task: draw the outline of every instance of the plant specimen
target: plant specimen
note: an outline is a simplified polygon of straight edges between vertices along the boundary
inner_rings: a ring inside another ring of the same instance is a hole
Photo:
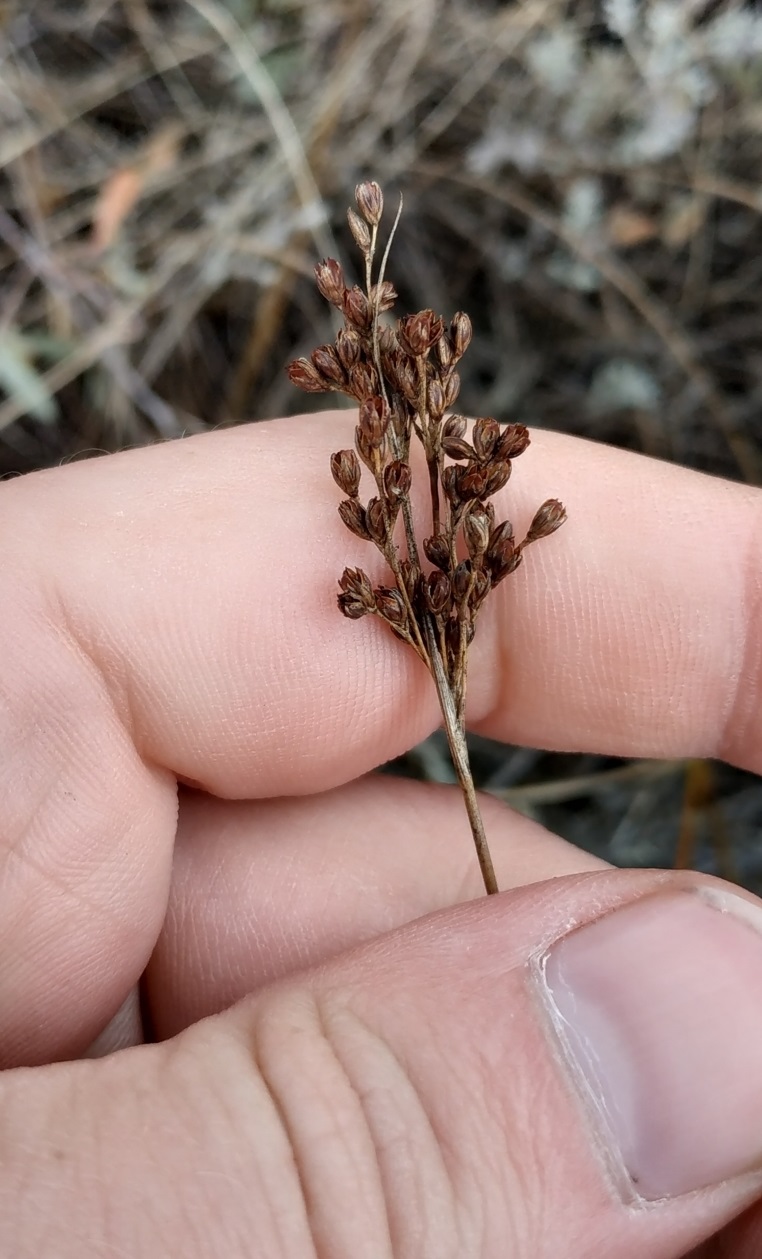
[[[356,187],[356,208],[348,211],[349,228],[364,260],[364,286],[348,286],[340,263],[329,258],[316,267],[317,289],[344,317],[334,344],[319,346],[309,358],[296,359],[287,369],[293,383],[307,392],[335,391],[350,396],[360,405],[354,447],[331,456],[331,473],[344,497],[337,510],[351,533],[375,545],[384,557],[394,582],[375,587],[363,569],[346,567],[339,581],[338,607],[350,620],[373,614],[386,622],[394,635],[408,644],[430,671],[435,684],[452,759],[462,790],[486,891],[493,894],[498,888],[471,773],[465,734],[465,712],[468,648],[474,636],[477,616],[490,591],[521,564],[526,546],[554,532],[567,517],[561,502],[551,498],[537,510],[526,537],[517,543],[510,521],[497,522],[491,497],[508,483],[513,460],[529,446],[529,433],[523,424],[500,426],[495,418],[478,418],[470,429],[465,417],[446,414],[457,398],[460,385],[457,366],[472,338],[469,316],[459,311],[449,323],[429,309],[400,318],[394,326],[383,319],[398,295],[384,274],[402,203],[376,274],[375,264],[383,198],[379,185],[371,180]],[[431,522],[419,546],[412,495],[411,445],[415,437],[425,459]],[[363,465],[372,479],[376,491],[365,504],[360,497]]]

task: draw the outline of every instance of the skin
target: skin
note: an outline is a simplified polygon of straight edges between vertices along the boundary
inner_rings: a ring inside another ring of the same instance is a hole
[[[327,457],[352,439],[347,412],[234,429],[7,481],[0,495],[0,1039],[0,1250],[21,1259],[51,1256],[207,1257],[457,1259],[721,1256],[752,1259],[762,1240],[762,1173],[637,1211],[614,1196],[526,983],[526,960],[569,929],[657,888],[697,883],[700,876],[612,870],[488,799],[483,805],[502,895],[484,898],[460,800],[452,790],[363,776],[438,725],[434,687],[418,662],[375,619],[349,624],[335,611],[335,580],[346,563],[382,578],[379,556],[340,525]],[[715,756],[762,771],[762,565],[759,492],[559,435],[538,432],[497,504],[521,533],[539,502],[554,494],[565,500],[570,523],[528,553],[526,565],[488,600],[471,654],[469,725],[488,736],[540,746],[638,756]],[[156,1043],[145,1044],[140,1004]]]

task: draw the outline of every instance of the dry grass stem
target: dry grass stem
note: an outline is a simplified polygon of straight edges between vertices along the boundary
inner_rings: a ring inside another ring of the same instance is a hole
[[[393,327],[380,318],[392,309],[398,294],[385,273],[398,214],[378,269],[376,263],[383,197],[379,184],[369,180],[356,188],[356,207],[348,210],[348,226],[364,261],[365,286],[348,286],[340,262],[328,258],[316,268],[317,287],[324,298],[343,315],[343,325],[334,341],[289,364],[289,379],[306,392],[338,392],[353,398],[360,408],[353,449],[340,450],[331,457],[331,474],[344,496],[337,509],[348,531],[376,546],[390,569],[393,582],[375,587],[363,569],[346,568],[340,578],[339,609],[351,620],[374,614],[415,651],[430,672],[436,687],[451,756],[463,793],[486,892],[499,890],[470,769],[465,730],[468,648],[474,636],[477,617],[490,591],[518,568],[528,545],[556,531],[567,515],[558,499],[547,500],[536,512],[526,536],[517,542],[510,521],[498,521],[491,498],[508,483],[514,459],[529,446],[529,432],[521,423],[502,426],[492,417],[478,418],[470,429],[464,416],[449,414],[461,388],[457,368],[472,339],[471,319],[460,311],[448,322],[429,308],[400,318]],[[419,545],[412,502],[413,475],[410,455],[413,438],[421,445],[426,463],[431,525]],[[360,497],[363,468],[370,476],[376,492],[365,502]]]

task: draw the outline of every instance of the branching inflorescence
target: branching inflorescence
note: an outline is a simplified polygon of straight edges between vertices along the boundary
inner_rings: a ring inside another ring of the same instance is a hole
[[[473,336],[469,316],[459,311],[449,323],[429,309],[400,318],[393,327],[381,318],[392,309],[398,293],[384,275],[393,229],[377,274],[374,270],[383,199],[379,184],[367,181],[356,188],[356,208],[348,211],[349,227],[365,263],[365,287],[347,285],[340,263],[328,258],[316,268],[317,289],[344,317],[334,344],[322,346],[287,367],[292,382],[307,392],[340,391],[360,404],[354,449],[341,450],[331,457],[331,473],[345,497],[337,509],[347,529],[377,546],[392,573],[393,582],[375,587],[363,569],[346,567],[340,579],[339,608],[350,620],[373,614],[386,622],[394,634],[412,647],[430,671],[435,682],[453,762],[461,784],[486,890],[498,890],[468,761],[465,733],[467,654],[479,612],[489,592],[520,565],[526,546],[554,532],[567,517],[561,502],[550,498],[537,511],[526,536],[517,543],[509,520],[498,522],[491,499],[509,481],[513,460],[529,446],[529,431],[521,424],[500,425],[493,417],[476,419],[471,429],[463,416],[447,415],[461,387],[457,367]],[[432,526],[418,548],[411,492],[413,476],[410,454],[413,436],[421,444],[427,467]],[[359,498],[363,465],[375,483],[375,493],[366,503]]]

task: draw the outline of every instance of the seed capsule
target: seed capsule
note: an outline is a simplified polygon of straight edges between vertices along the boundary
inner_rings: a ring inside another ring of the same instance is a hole
[[[316,284],[321,295],[334,306],[341,306],[346,288],[343,270],[338,260],[328,258],[315,267]]]
[[[310,361],[305,358],[300,358],[288,364],[287,373],[292,383],[299,388],[306,392],[326,392],[329,388],[328,384]]]
[[[401,593],[396,589],[381,586],[375,592],[376,609],[390,624],[396,627],[404,626],[407,621],[407,613]]]
[[[366,515],[365,511],[357,499],[352,498],[341,501],[338,507],[339,514],[346,527],[353,533],[364,540],[370,539]]]
[[[551,499],[543,503],[534,516],[525,540],[528,543],[550,535],[558,529],[564,522],[567,516],[566,510],[559,500]]]
[[[348,225],[356,243],[363,254],[367,254],[370,249],[371,239],[369,230],[367,224],[357,213],[354,209],[349,208],[347,212]]]
[[[450,550],[446,538],[440,534],[424,539],[423,544],[423,549],[427,559],[439,569],[446,573],[450,566]]]
[[[451,599],[451,589],[449,580],[445,574],[438,570],[434,570],[427,576],[424,588],[424,596],[427,608],[433,615],[439,615],[447,609]]]
[[[336,483],[343,493],[352,498],[356,497],[359,488],[361,473],[361,468],[357,456],[353,450],[343,450],[332,454],[330,464],[333,477]]]
[[[373,226],[377,226],[382,216],[383,208],[383,196],[381,188],[376,181],[365,181],[357,186],[355,190],[355,198],[358,210],[367,223]]]

